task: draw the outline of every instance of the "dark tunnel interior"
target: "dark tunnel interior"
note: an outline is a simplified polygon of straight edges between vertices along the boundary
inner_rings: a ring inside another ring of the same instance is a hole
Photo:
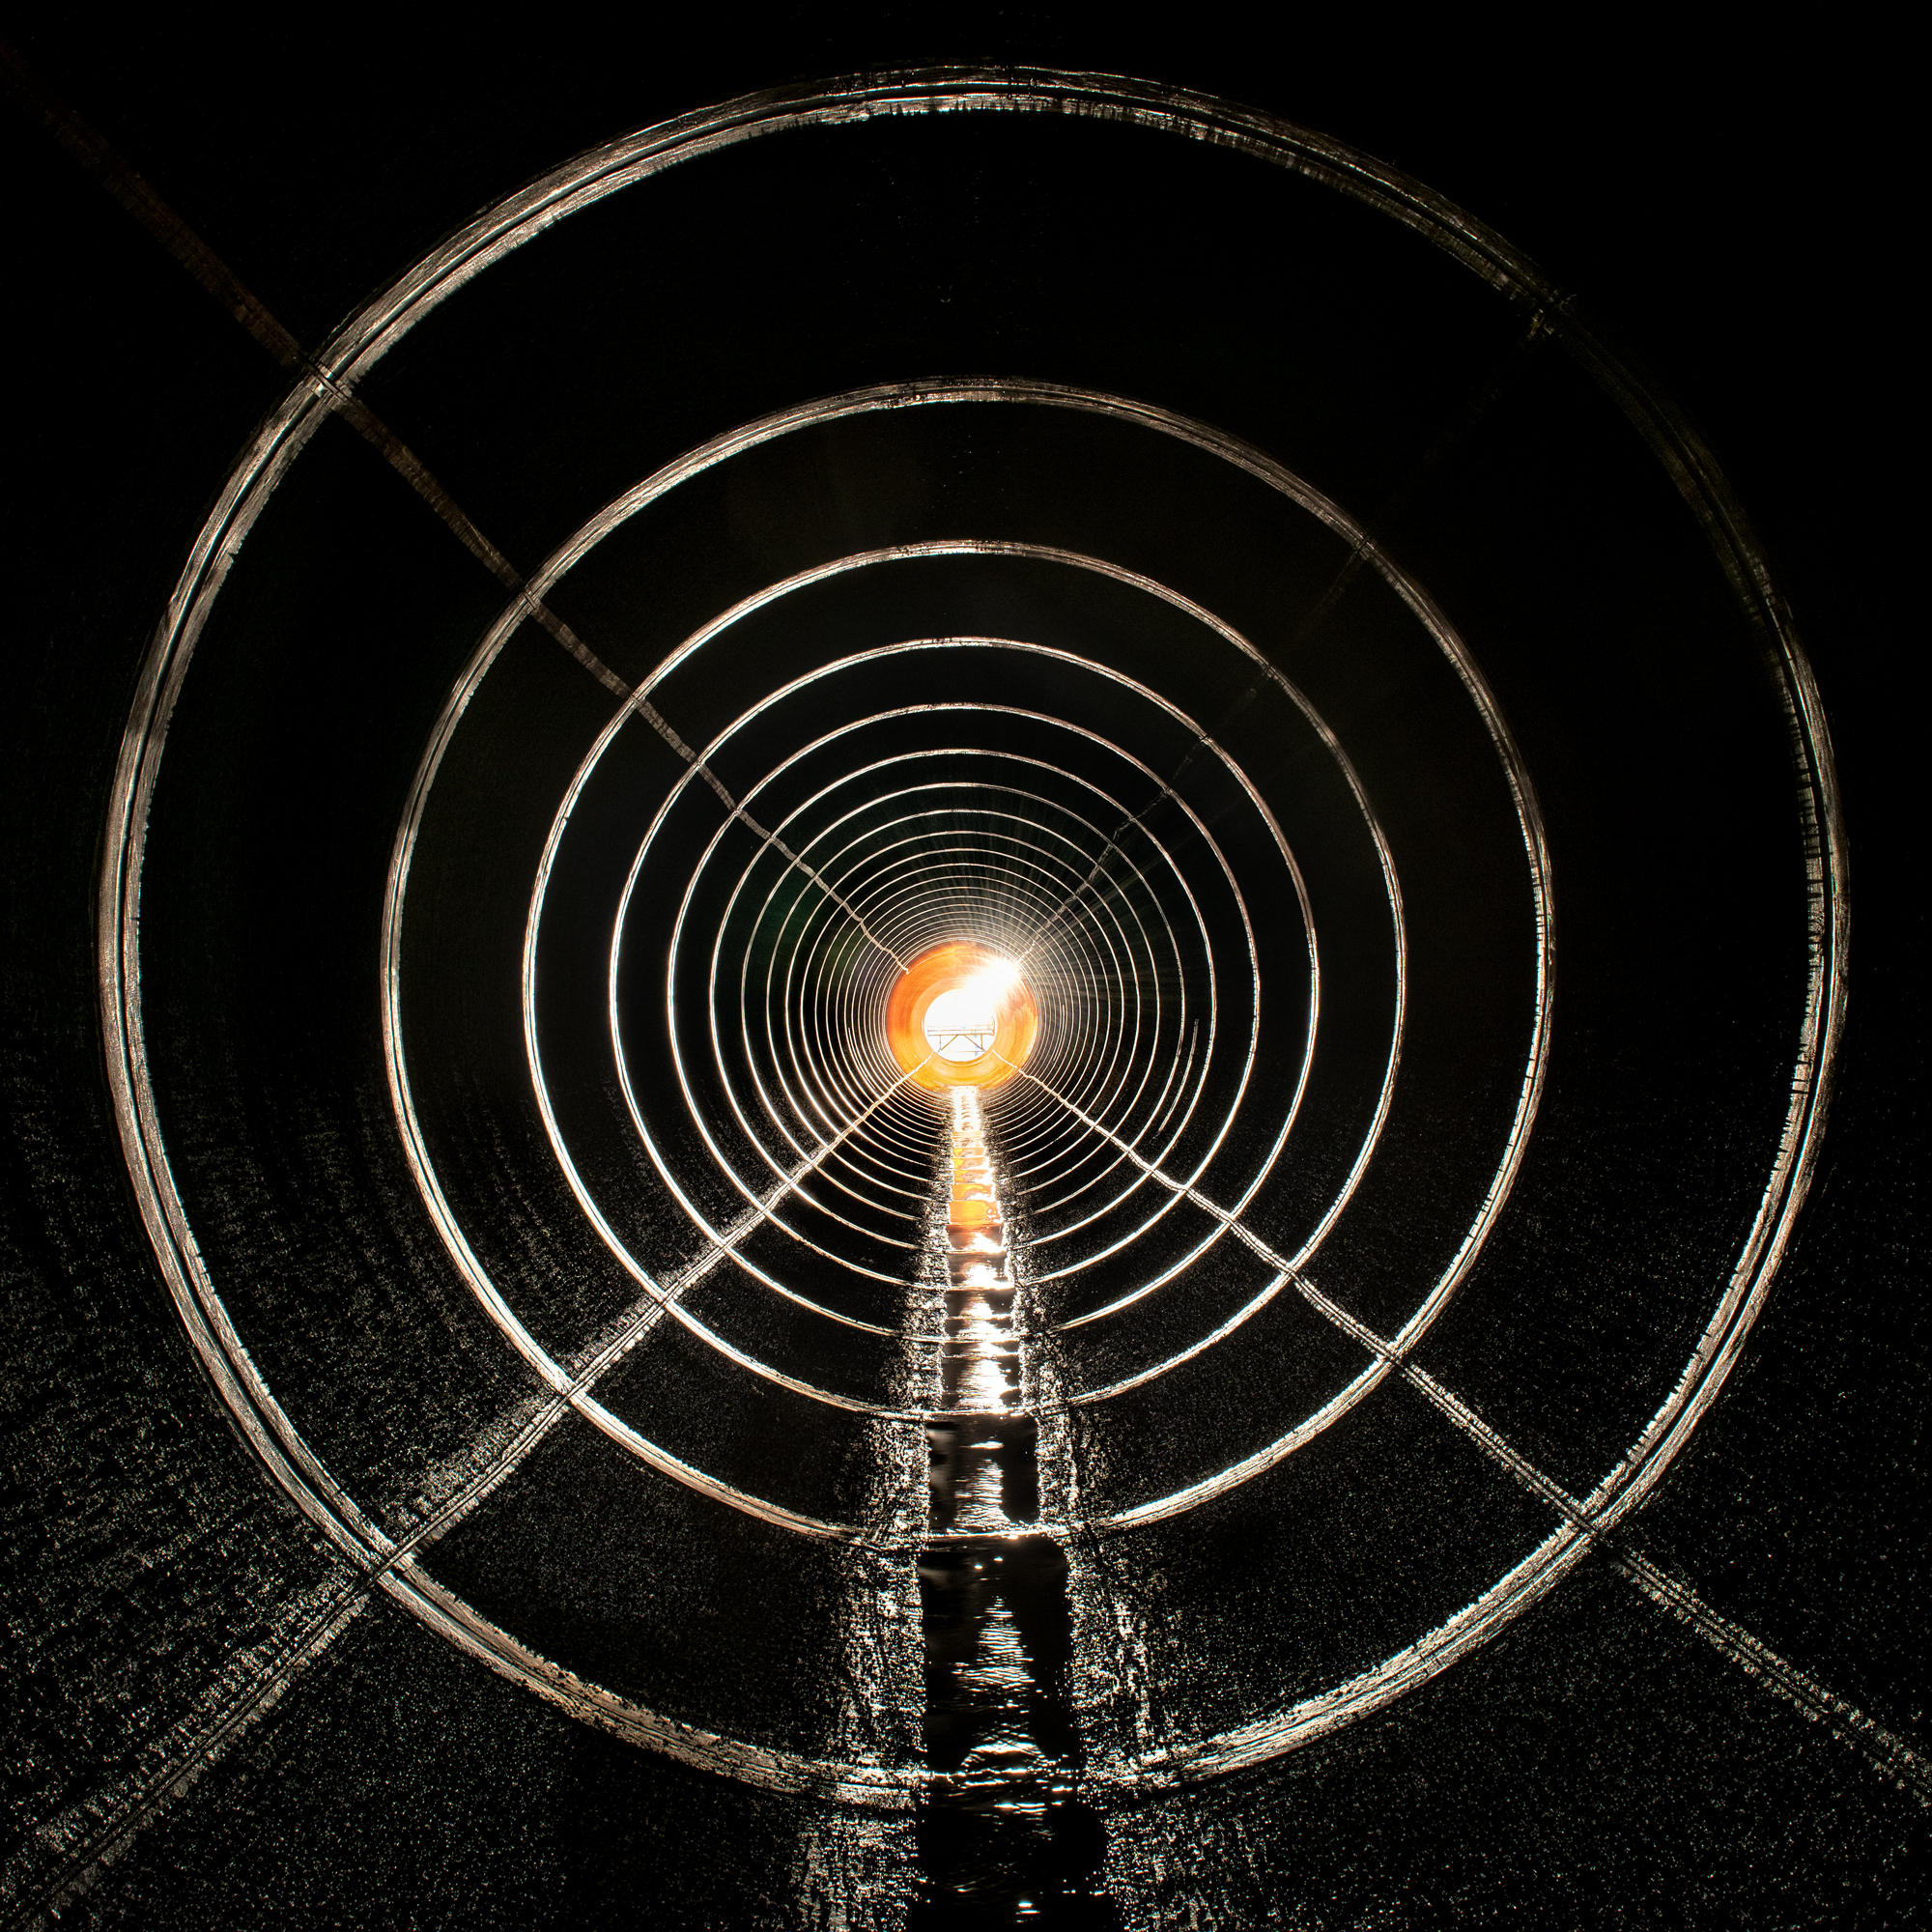
[[[1819,105],[1822,162],[1776,155],[1771,121],[1624,52],[1574,98],[1445,100],[1427,47],[1373,82],[1333,50],[1198,24],[1153,39],[1053,10],[948,35],[887,9],[528,52],[402,40],[381,72],[301,69],[298,45],[16,29],[5,136],[18,205],[15,711],[8,725],[7,1825],[0,1905],[20,1925],[379,1926],[1909,1925],[1926,1886],[1924,1035],[1893,417],[1904,350],[1861,335],[1903,242],[1884,138],[1852,157],[1853,106]],[[1587,231],[1620,197],[1643,215],[1613,247]]]

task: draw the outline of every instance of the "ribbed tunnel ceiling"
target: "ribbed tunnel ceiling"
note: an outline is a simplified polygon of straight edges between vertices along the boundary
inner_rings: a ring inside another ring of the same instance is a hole
[[[1747,529],[1701,445],[1526,260],[1431,191],[1306,129],[1153,84],[957,70],[801,87],[706,111],[578,157],[460,230],[343,327],[242,455],[183,577],[131,712],[104,843],[99,987],[127,1169],[182,1321],[257,1464],[330,1553],[310,1598],[318,1631],[382,1598],[525,1700],[794,1808],[777,1922],[1152,1924],[1177,1895],[1230,1913],[1157,1807],[1388,1713],[1558,1588],[1617,1586],[1834,1725],[1888,1777],[1923,1790],[1923,1763],[1649,1556],[1636,1515],[1722,1388],[1781,1265],[1812,1175],[1844,1010],[1843,824],[1816,688]]]
[[[1242,1761],[1380,1704],[1387,1658],[1420,1677],[1587,1548],[1592,1517],[1641,1494],[1756,1306],[1811,1159],[1809,1118],[1836,1026],[1833,810],[1802,663],[1724,572],[1739,544],[1714,476],[1690,476],[1688,506],[1637,432],[1694,455],[1614,369],[1594,383],[1532,272],[1424,193],[1236,110],[1153,89],[938,75],[728,107],[574,163],[452,243],[351,327],[329,356],[386,421],[408,421],[487,342],[494,415],[569,448],[585,474],[608,468],[604,359],[662,361],[619,326],[569,368],[558,333],[641,292],[629,283],[678,198],[703,192],[664,277],[708,324],[728,260],[772,276],[793,206],[838,206],[892,160],[1031,185],[1030,229],[1053,236],[1055,200],[1159,185],[1169,218],[1270,219],[1295,282],[1322,271],[1344,298],[1294,305],[1266,389],[1277,409],[1321,366],[1325,395],[1401,382],[1487,487],[1430,499],[1404,550],[1451,577],[1489,677],[1425,584],[1335,502],[1230,428],[1138,396],[997,376],[843,391],[728,426],[630,485],[570,535],[489,628],[433,719],[394,834],[380,934],[381,1044],[417,1207],[502,1345],[471,1364],[401,1359],[298,1268],[265,1277],[251,1251],[281,1214],[315,1211],[306,1163],[261,1175],[238,1225],[238,1182],[261,1159],[232,1109],[254,1088],[285,1112],[306,1078],[283,1041],[300,1029],[329,1066],[373,1045],[365,996],[304,984],[313,933],[358,919],[368,932],[375,870],[324,880],[286,846],[286,820],[337,840],[344,810],[380,811],[403,706],[370,708],[338,637],[312,660],[338,687],[327,755],[237,760],[238,712],[282,675],[315,592],[277,540],[299,542],[327,409],[298,391],[240,475],[214,537],[247,538],[218,601],[192,579],[166,670],[180,682],[128,768],[126,916],[139,951],[119,955],[128,1033],[164,1014],[129,1078],[145,1155],[185,1293],[299,1498],[421,1613],[459,1620],[500,1664],[667,1745],[666,1719],[718,1734],[685,1751],[762,1777],[827,1777],[887,1796],[924,1791],[916,1725],[842,1751],[823,1733],[830,1661],[863,1640],[900,1677],[944,1342],[929,1280],[945,1097],[892,1058],[886,1008],[923,953],[971,944],[1011,962],[1039,1012],[1026,1064],[984,1098],[985,1141],[1004,1181],[1020,1385],[1012,1405],[1043,1430],[1037,1525],[1072,1560],[1075,1626],[1144,1611],[1210,1503],[1296,1590],[1357,1601],[1286,1674],[1274,1645],[1148,1632],[1148,1718],[1101,1712],[1083,1775],[1099,1790]],[[1545,1137],[1589,1164],[1566,1184],[1520,1165],[1547,1087],[1553,864],[1530,767],[1506,718],[1600,764],[1565,785],[1555,836],[1578,904],[1658,929],[1677,968],[1598,988],[1578,975]],[[818,235],[889,336],[921,298],[945,304],[951,255]],[[605,1566],[715,1561],[686,1548],[749,1537],[765,1555],[734,1603],[611,1600]],[[1563,1404],[1547,1372],[1498,1376],[1555,1249],[1573,1258]],[[420,1485],[424,1421],[451,1430],[450,1492],[400,1564],[377,1500],[399,1478]],[[1651,693],[1627,669],[1607,747],[1590,657],[1611,625],[1629,652],[1696,654],[1700,678]],[[206,1156],[172,1155],[168,1122],[247,988],[233,1096],[199,1095]],[[1346,407],[1301,429],[1303,461],[1351,481],[1372,437]],[[1632,1216],[1678,1146],[1722,1137],[1666,1223]],[[1592,1059],[1678,1091],[1667,1127],[1593,1091]],[[733,1651],[819,1650],[828,1678],[720,1680]],[[1542,1237],[1471,1276],[1519,1183]],[[1760,1017],[1755,1054],[1709,1025],[1710,983]],[[1225,1579],[1198,1571],[1187,1622],[1210,1631],[1237,1615]],[[726,393],[776,375],[757,353],[778,312],[712,378]],[[530,1369],[552,1394],[506,1450],[497,1417]],[[1527,1490],[1464,1438],[1540,1441]],[[1398,1506],[1350,1508],[1357,1458],[1373,1453]],[[248,826],[279,850],[217,856],[201,827]],[[351,502],[422,519],[362,464]],[[1068,309],[1044,248],[1028,264],[1034,300]],[[384,617],[384,656],[442,616]],[[596,1503],[557,1520],[557,1490],[601,1477]],[[1204,152],[1184,135],[1220,128],[1246,152]]]

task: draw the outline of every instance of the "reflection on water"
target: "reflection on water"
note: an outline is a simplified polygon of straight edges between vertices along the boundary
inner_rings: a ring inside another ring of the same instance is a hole
[[[925,1654],[924,1757],[939,1780],[919,1820],[922,1882],[909,1922],[917,1928],[1031,1924],[1109,1928],[1121,1922],[1114,1903],[1092,1889],[1106,1847],[1098,1818],[1071,1793],[1080,1754],[1069,1696],[1070,1623],[1065,1556],[1052,1538],[1028,1531],[1038,1516],[1037,1435],[1033,1418],[1019,1413],[1025,1342],[1014,1321],[1015,1287],[1004,1215],[976,1089],[952,1090],[946,1216],[946,1312],[936,1411],[929,1425],[929,1530],[918,1562]],[[970,1532],[994,1532],[996,1540],[961,1540]]]

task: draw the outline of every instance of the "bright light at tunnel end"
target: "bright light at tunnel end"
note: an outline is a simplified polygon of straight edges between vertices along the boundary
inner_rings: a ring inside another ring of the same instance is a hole
[[[1014,1077],[1032,1049],[1037,1029],[1037,1008],[1019,962],[972,941],[951,941],[927,950],[913,960],[892,990],[886,1009],[886,1039],[895,1062],[915,1085],[932,1094],[962,1086],[987,1090]]]

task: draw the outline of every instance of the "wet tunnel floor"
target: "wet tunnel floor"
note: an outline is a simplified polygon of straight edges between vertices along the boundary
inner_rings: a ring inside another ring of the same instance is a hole
[[[1021,1406],[1027,1342],[1014,1314],[1016,1286],[1003,1208],[977,1091],[961,1088],[952,1095],[945,1226],[947,1285],[937,1408],[928,1426],[929,1531],[918,1558],[925,1687],[924,1753],[935,1782],[917,1821],[921,1882],[908,1923],[916,1928],[1033,1924],[1106,1928],[1121,1923],[1117,1906],[1094,1888],[1106,1847],[1100,1820],[1073,1792],[1082,1758],[1070,1693],[1071,1620],[1065,1555],[1053,1538],[1031,1531],[1039,1515],[1037,1427]]]

